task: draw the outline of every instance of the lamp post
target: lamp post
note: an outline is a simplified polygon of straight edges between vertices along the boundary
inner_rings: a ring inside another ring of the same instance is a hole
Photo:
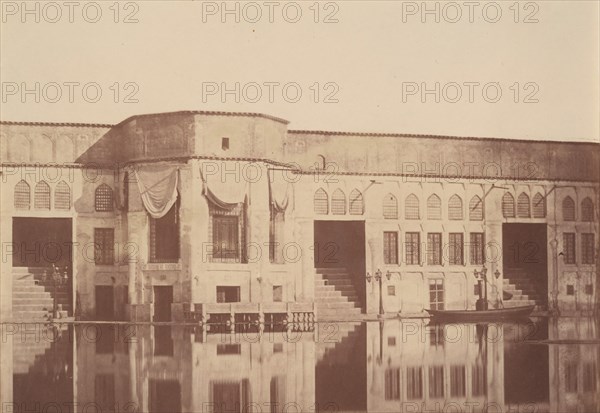
[[[379,314],[380,316],[384,315],[383,301],[382,288],[382,274],[380,270],[378,268],[373,277],[368,271],[366,276],[366,280],[370,283],[373,278],[379,283]]]
[[[478,281],[479,289],[478,294],[479,292],[479,298],[476,303],[476,310],[488,310],[487,295],[487,269],[484,264],[480,272],[476,270],[478,269],[474,269],[473,275]]]
[[[52,263],[52,271],[51,278],[53,285],[53,318],[58,318],[58,307],[57,298],[58,286],[67,284],[68,278],[66,267],[63,275],[61,275],[59,267]],[[45,271],[42,277],[43,281],[47,280]]]

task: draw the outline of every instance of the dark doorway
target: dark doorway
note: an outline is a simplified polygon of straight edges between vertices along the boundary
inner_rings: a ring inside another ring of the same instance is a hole
[[[95,297],[96,319],[102,321],[114,321],[114,288],[111,286],[95,286]]]
[[[14,245],[13,262],[13,267],[49,267],[53,264],[62,267],[71,267],[72,259],[72,220],[69,218],[29,218],[15,217],[13,220],[13,241]]]
[[[346,268],[351,277],[364,311],[365,303],[365,227],[365,221],[314,221],[314,262],[315,268]]]
[[[171,321],[171,305],[173,302],[173,286],[154,286],[154,310],[153,321],[158,322],[167,322]]]
[[[504,278],[535,300],[537,304],[545,306],[547,303],[548,281],[547,250],[547,224],[503,223],[503,230],[502,256],[504,272]]]
[[[174,413],[181,412],[181,388],[180,383],[176,380],[165,380],[149,379],[149,411],[153,413]]]

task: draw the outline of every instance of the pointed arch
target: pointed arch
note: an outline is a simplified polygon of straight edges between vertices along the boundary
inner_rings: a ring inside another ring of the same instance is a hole
[[[349,201],[349,213],[352,215],[364,215],[364,198],[361,192],[357,189],[353,189],[350,194]]]
[[[50,202],[50,186],[44,181],[39,181],[36,185],[34,191],[34,209],[41,209],[50,210],[51,207]]]
[[[345,194],[342,190],[338,188],[333,192],[332,197],[331,212],[335,215],[346,215],[346,199]]]
[[[31,189],[29,184],[25,180],[21,180],[15,185],[14,194],[14,207],[17,209],[30,209],[31,201]]]
[[[393,194],[389,193],[383,198],[383,213],[384,219],[398,219],[398,207],[397,198]]]
[[[533,217],[536,218],[544,218],[546,215],[546,201],[545,197],[540,194],[539,192],[534,195],[532,202],[532,209]]]
[[[581,220],[585,222],[593,222],[594,218],[594,206],[592,201],[589,197],[585,197],[581,203]]]
[[[483,221],[483,201],[478,195],[474,195],[471,199],[469,203],[469,220],[474,221]]]
[[[314,213],[321,215],[327,215],[329,212],[329,201],[327,192],[322,188],[320,188],[315,191],[313,202],[314,204]]]
[[[517,216],[523,218],[530,218],[531,216],[530,199],[528,195],[524,192],[523,192],[518,196],[517,201]]]
[[[112,188],[106,184],[101,184],[96,188],[95,193],[95,211],[102,212],[109,212],[114,210],[114,196]]]
[[[456,194],[449,199],[448,204],[448,219],[453,220],[464,220],[463,211],[463,205],[462,198]]]
[[[71,191],[69,185],[64,181],[60,181],[57,185],[55,190],[54,197],[54,206],[56,209],[67,210],[71,209]]]
[[[508,192],[506,192],[503,197],[502,200],[502,208],[503,216],[506,218],[514,218],[515,216],[515,200],[512,194]]]
[[[432,220],[441,220],[441,201],[440,197],[435,194],[431,194],[427,200],[427,219]]]
[[[409,194],[405,200],[405,219],[410,220],[416,220],[420,219],[420,212],[419,201],[418,197],[414,194]]]
[[[575,221],[575,203],[573,199],[569,196],[568,196],[563,199],[562,206],[563,220],[566,221]]]

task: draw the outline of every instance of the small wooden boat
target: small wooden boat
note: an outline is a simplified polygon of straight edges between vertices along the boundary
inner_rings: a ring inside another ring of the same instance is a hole
[[[433,319],[440,321],[455,321],[459,322],[466,321],[490,321],[525,318],[529,316],[534,309],[535,305],[531,305],[527,306],[522,306],[497,309],[479,310],[436,310],[426,309]]]

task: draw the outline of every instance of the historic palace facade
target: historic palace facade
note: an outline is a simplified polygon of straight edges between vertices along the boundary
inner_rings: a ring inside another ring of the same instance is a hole
[[[487,296],[490,306],[536,304],[539,310],[567,314],[589,312],[598,307],[598,282],[600,179],[600,144],[475,138],[287,130],[288,121],[260,114],[193,111],[133,116],[116,125],[1,122],[0,136],[2,164],[0,194],[2,258],[0,284],[1,320],[44,319],[56,304],[62,315],[87,320],[183,321],[192,318],[207,321],[261,321],[359,318],[363,314],[420,315],[425,308],[474,309],[480,286],[473,272],[487,268]]]

